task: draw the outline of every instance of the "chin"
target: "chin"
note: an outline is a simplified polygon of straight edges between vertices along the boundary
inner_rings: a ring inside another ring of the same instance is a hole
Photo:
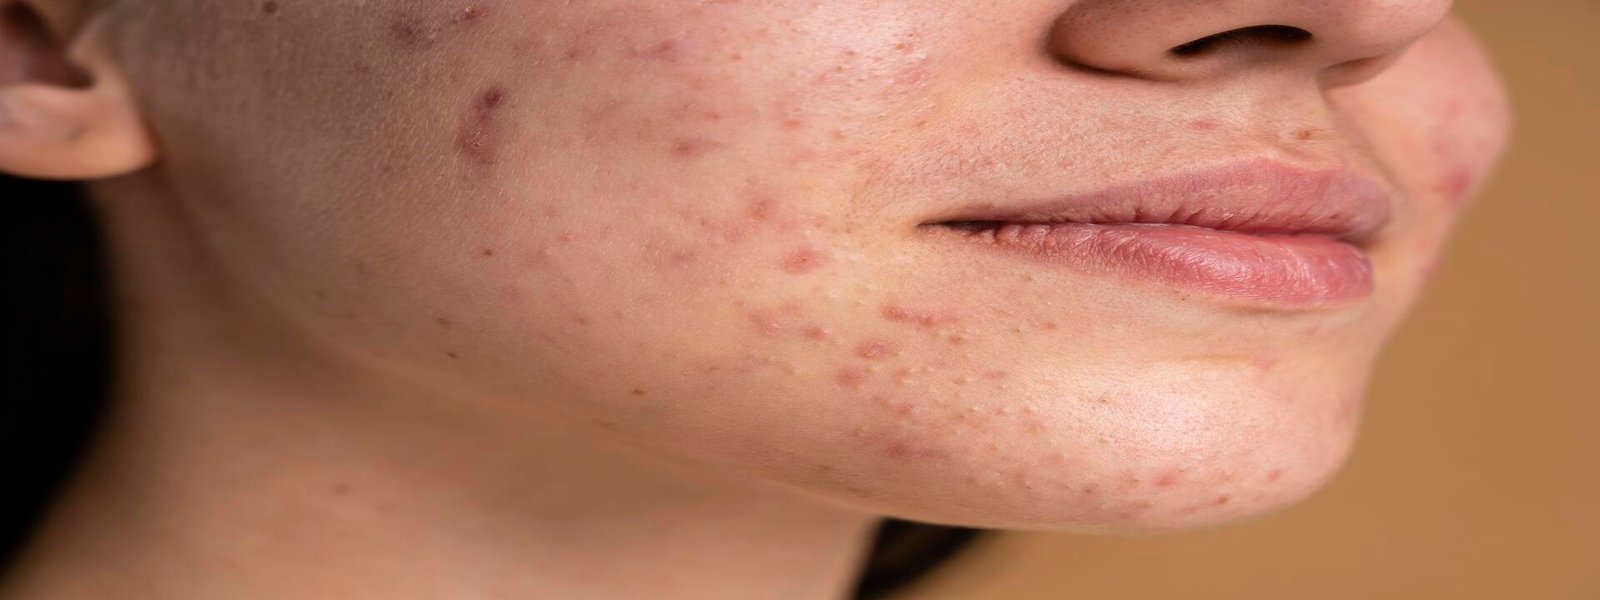
[[[891,428],[874,431],[869,459],[855,463],[860,477],[835,476],[823,481],[827,495],[859,509],[910,520],[979,528],[1097,533],[1182,530],[1234,523],[1277,511],[1307,498],[1331,480],[1348,457],[1356,432],[1363,382],[1335,385],[1295,378],[1262,378],[1260,365],[1156,365],[1085,384],[1018,389],[1003,402],[911,414]]]

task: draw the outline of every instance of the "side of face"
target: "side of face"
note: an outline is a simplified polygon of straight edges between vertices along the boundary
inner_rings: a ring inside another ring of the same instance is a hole
[[[529,427],[572,430],[695,468],[737,473],[880,514],[976,526],[1086,530],[1182,527],[1245,518],[1302,498],[1329,478],[1348,452],[1370,363],[1430,272],[1454,216],[1500,150],[1506,132],[1504,98],[1487,62],[1462,25],[1447,20],[1375,79],[1333,89],[1267,68],[1166,83],[1084,72],[1053,61],[1045,42],[1064,11],[1091,4],[1013,0],[996,3],[597,0],[590,2],[278,0],[274,2],[170,2],[124,9],[113,46],[162,145],[162,162],[144,176],[173,186],[186,224],[217,274],[319,342],[380,372],[444,392],[465,411],[501,411]],[[1003,259],[924,236],[921,225],[964,205],[1099,188],[1182,166],[1259,156],[1348,165],[1382,175],[1395,192],[1395,218],[1370,247],[1377,289],[1359,302],[1302,311],[1244,307],[1165,286]]]

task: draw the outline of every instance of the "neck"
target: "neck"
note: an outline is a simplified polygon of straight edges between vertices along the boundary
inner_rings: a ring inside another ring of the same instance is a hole
[[[181,297],[228,297],[215,294],[167,293],[187,279],[123,291],[120,387],[98,442],[0,592],[7,598],[278,598],[363,597],[758,598],[837,599],[847,594],[874,519],[784,490],[713,473],[654,462],[648,457],[482,410],[458,397],[434,397],[351,366],[308,350],[220,325],[259,322],[258,316],[184,305]],[[114,242],[116,252],[147,252]]]

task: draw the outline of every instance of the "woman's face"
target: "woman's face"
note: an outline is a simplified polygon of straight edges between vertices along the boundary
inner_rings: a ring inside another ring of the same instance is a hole
[[[215,271],[322,346],[377,373],[438,391],[453,408],[521,420],[529,435],[556,429],[633,448],[681,466],[778,484],[866,511],[950,523],[1017,528],[1116,529],[1180,527],[1246,517],[1302,498],[1333,474],[1349,448],[1372,359],[1433,269],[1448,227],[1501,148],[1507,126],[1502,91],[1474,41],[1438,1],[912,0],[267,0],[125,2],[115,11],[117,51],[164,153],[151,178],[175,187],[179,218]],[[1172,51],[1209,35],[1265,24],[1300,28],[1260,28]]]

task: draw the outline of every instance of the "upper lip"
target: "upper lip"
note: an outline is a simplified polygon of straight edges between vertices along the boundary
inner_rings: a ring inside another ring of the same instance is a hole
[[[1090,223],[1095,224],[1161,224],[1182,225],[1260,235],[1320,235],[1358,244],[1369,240],[1390,220],[1391,198],[1388,188],[1347,168],[1307,168],[1269,159],[1255,159],[1222,164],[1197,170],[1171,173],[1140,181],[1116,184],[1095,191],[1046,199],[1020,202],[1017,206],[1002,206],[991,203],[955,212],[927,224],[979,228],[1016,224]]]

